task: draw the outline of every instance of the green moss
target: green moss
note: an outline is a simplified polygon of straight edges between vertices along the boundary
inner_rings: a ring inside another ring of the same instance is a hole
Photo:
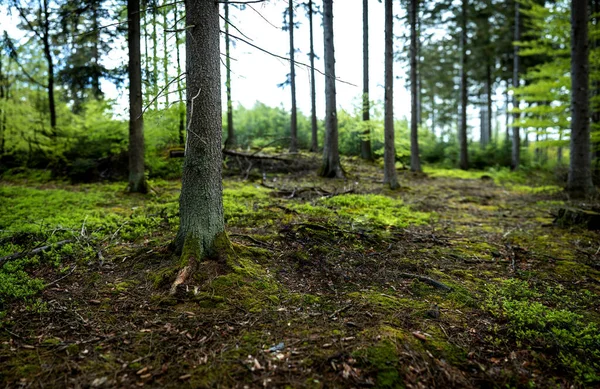
[[[157,271],[154,273],[150,273],[148,276],[152,283],[155,288],[161,288],[169,286],[175,278],[177,274],[177,269],[174,267],[167,267]]]
[[[395,344],[389,340],[384,340],[363,350],[356,351],[354,355],[361,360],[362,364],[368,371],[376,376],[375,385],[376,388],[403,388],[404,384],[399,372],[400,368],[398,361],[398,356]]]
[[[600,281],[600,272],[584,264],[572,261],[557,261],[554,269],[555,273],[564,278],[573,279],[578,280],[585,276],[594,278],[598,281]]]
[[[411,309],[412,310],[424,310],[428,308],[428,304],[423,301],[404,298],[399,298],[386,294],[373,291],[363,292],[353,292],[348,294],[349,298],[357,299],[362,301],[366,301],[379,310],[397,312],[401,310]]]

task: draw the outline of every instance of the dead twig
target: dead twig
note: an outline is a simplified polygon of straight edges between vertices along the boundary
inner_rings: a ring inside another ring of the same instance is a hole
[[[447,285],[440,282],[432,279],[428,277],[409,273],[400,273],[399,276],[405,278],[409,278],[416,279],[420,281],[436,288],[439,289],[446,291],[452,291],[452,288]]]
[[[75,265],[70,271],[69,273],[60,278],[45,285],[44,288],[47,288],[58,283],[59,282],[68,277],[74,272],[77,267],[77,265]]]
[[[16,253],[6,256],[0,258],[0,266],[5,262],[33,255],[35,255],[48,250],[52,248],[59,248],[64,245],[73,242],[73,240],[69,239],[67,240],[60,241],[56,243],[40,247],[39,247],[28,252],[20,252]]]

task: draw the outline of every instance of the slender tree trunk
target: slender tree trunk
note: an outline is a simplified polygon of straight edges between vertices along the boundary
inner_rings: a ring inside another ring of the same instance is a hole
[[[313,4],[312,0],[309,0],[308,3],[309,23],[310,39],[310,61],[311,69],[310,67],[311,83],[311,152],[318,152],[318,131],[316,111],[316,94],[314,62],[314,46],[313,13]]]
[[[419,127],[422,126],[422,114],[423,110],[422,105],[422,75],[420,70],[420,57],[421,43],[420,39],[421,35],[421,22],[419,10],[419,0],[415,0],[416,2],[416,9],[415,13],[416,23],[416,66],[418,70],[417,73],[417,115],[417,123]]]
[[[388,184],[391,189],[397,189],[399,186],[395,165],[395,151],[394,128],[393,103],[393,25],[393,0],[385,0],[385,41],[384,82],[385,86],[384,99],[384,184]]]
[[[467,71],[466,67],[467,61],[467,14],[468,0],[462,0],[461,23],[461,58],[460,79],[461,101],[460,121],[459,132],[459,146],[460,150],[459,167],[464,170],[468,169],[469,165],[468,161],[467,138],[467,110],[468,100],[467,77]]]
[[[571,73],[572,77],[571,88],[571,130],[570,153],[570,163],[567,189],[572,196],[581,197],[592,193],[593,189],[591,170],[590,139],[589,112],[589,77],[588,14],[587,0],[572,0],[571,5]]]
[[[231,94],[231,70],[230,45],[229,24],[229,4],[225,3],[224,5],[225,11],[225,34],[226,56],[226,87],[227,109],[227,139],[225,143],[225,149],[236,148],[236,141],[233,120],[232,95]]]
[[[5,149],[6,115],[7,101],[8,75],[3,74],[3,58],[1,53],[0,55],[0,158],[4,155]]]
[[[410,8],[409,12],[411,41],[410,46],[410,67],[411,89],[411,130],[410,134],[411,148],[411,159],[410,169],[414,172],[421,172],[421,168],[419,155],[418,132],[418,128],[420,119],[419,114],[418,71],[417,51],[418,47],[417,30],[418,4],[419,0],[409,0],[409,4]]]
[[[158,44],[157,21],[157,0],[152,0],[152,38],[153,60],[152,81],[153,101],[154,101],[153,105],[155,110],[158,110],[158,83],[159,75],[158,62]]]
[[[369,37],[368,8],[368,0],[363,0],[363,82],[362,119],[365,125],[361,140],[361,157],[366,160],[373,160],[371,145],[370,134],[370,112],[369,89]]]
[[[559,146],[557,152],[557,161],[558,165],[562,165],[563,161],[563,147],[561,146]],[[562,130],[559,130],[559,141],[562,141],[563,137],[563,135]]]
[[[56,128],[57,121],[56,116],[56,109],[54,91],[54,64],[51,50],[50,39],[50,14],[48,0],[43,0],[43,18],[42,22],[43,26],[42,37],[44,55],[47,63],[48,71],[48,83],[47,88],[49,104],[50,122],[52,139],[56,139],[57,135]]]
[[[204,258],[224,259],[229,263],[227,258],[221,257],[226,247],[231,247],[226,234],[223,211],[222,164],[222,123],[220,61],[220,34],[219,3],[212,0],[186,1],[186,49],[188,130],[186,153],[184,162],[180,200],[180,226],[175,242],[176,249],[181,255],[182,267],[170,292],[176,292],[178,284],[183,283]]]
[[[520,163],[520,128],[515,124],[519,121],[520,113],[515,111],[513,115],[513,125],[512,129],[513,137],[512,147],[511,170],[518,170]],[[519,47],[515,44],[513,55],[513,87],[516,88],[519,86]],[[520,40],[520,17],[519,2],[515,0],[514,5],[515,12],[514,33],[514,41],[516,42]],[[519,99],[515,92],[513,95],[513,110],[517,110],[519,107]]]
[[[510,83],[507,79],[506,83],[505,100],[505,144],[508,148],[508,146],[510,142],[510,118],[511,116],[509,112],[509,106],[510,100],[509,91]]]
[[[600,99],[600,80],[596,79],[593,82],[593,96],[595,97],[595,101],[591,105],[591,132],[595,132],[600,130],[600,102],[597,100]],[[595,161],[593,169],[593,180],[600,180],[600,141],[596,141],[594,145],[593,144]],[[600,26],[600,0],[593,0],[592,3],[593,25],[597,31]],[[597,34],[596,37],[593,41],[592,44],[594,50],[598,50],[600,47],[600,39]],[[598,67],[597,65],[593,71],[598,71]]]
[[[145,102],[150,101],[150,97],[149,97],[153,90],[150,86],[148,79],[150,78],[150,63],[148,37],[149,32],[148,17],[148,12],[149,4],[148,0],[141,0],[143,9],[142,13],[143,13],[144,39],[144,68],[145,72],[142,78],[144,80],[145,86],[144,90],[143,90]]]
[[[182,71],[180,55],[180,50],[179,29],[177,25],[175,25],[175,39],[176,51],[177,73],[178,78],[177,83],[178,95],[179,101],[177,105],[179,113],[179,143],[182,148],[184,145],[184,133],[185,111],[185,107],[183,99],[183,95],[181,79]],[[178,12],[178,4],[174,4],[174,19],[176,24],[179,19]]]
[[[288,0],[289,33],[290,53],[290,74],[291,96],[291,101],[292,105],[291,110],[290,137],[290,152],[298,152],[297,137],[297,118],[296,95],[295,72],[295,65],[294,28],[295,30],[294,21],[294,17],[293,0]]]
[[[491,65],[489,62],[486,67],[486,110],[487,118],[486,116],[487,138],[487,143],[492,142],[492,118],[493,114],[492,109],[493,111],[492,104],[492,72]]]
[[[168,7],[162,7],[161,11],[163,18],[163,38],[162,36],[163,44],[163,74],[165,86],[169,84],[169,75],[168,71],[169,61],[169,53],[167,45],[167,41],[168,35],[167,31],[168,27]],[[165,109],[169,109],[169,88],[164,90],[165,100]]]
[[[338,142],[338,128],[336,102],[335,69],[335,60],[333,34],[333,0],[323,0],[324,51],[325,73],[325,101],[326,105],[325,128],[325,136],[323,154],[323,164],[320,170],[319,174],[324,177],[335,178],[344,178],[344,173],[340,161]]]
[[[99,3],[93,0],[92,5],[92,26],[94,37],[93,41],[92,54],[92,64],[94,68],[92,75],[91,88],[92,86],[92,94],[96,100],[102,98],[102,92],[100,86],[100,77],[101,73],[100,68],[100,62],[99,45],[101,37],[100,38],[101,33],[99,27],[99,20],[98,9]]]
[[[140,39],[140,4],[139,0],[127,0],[128,21],[129,77],[130,85],[129,102],[130,106],[129,119],[129,192],[147,193],[147,185],[145,181],[144,170],[144,144],[142,102],[143,103],[141,80],[141,62]]]

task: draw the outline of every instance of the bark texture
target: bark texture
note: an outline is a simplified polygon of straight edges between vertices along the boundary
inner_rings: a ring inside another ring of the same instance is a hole
[[[146,184],[144,170],[144,145],[143,122],[142,106],[143,102],[142,92],[141,69],[140,32],[140,5],[139,0],[127,0],[128,17],[128,38],[129,64],[128,68],[130,85],[129,102],[130,113],[129,122],[129,192],[146,193],[148,189]]]
[[[177,86],[179,102],[178,101],[179,121],[179,143],[182,148],[184,146],[185,114],[185,105],[183,101],[183,95],[181,83],[181,77],[182,71],[181,64],[179,30],[176,24],[175,29],[176,60],[177,64],[177,76],[179,77],[177,80]],[[174,4],[174,20],[177,21],[179,20],[178,11],[178,4]]]
[[[573,0],[571,4],[571,95],[571,130],[570,153],[570,163],[567,188],[570,194],[577,197],[589,195],[593,190],[591,171],[589,108],[589,76],[588,17],[587,0]]]
[[[515,111],[513,115],[512,140],[511,167],[512,170],[518,170],[520,163],[520,128],[514,124],[519,121],[520,113]],[[516,44],[514,47],[513,60],[513,87],[517,88],[519,85],[519,48]],[[514,6],[515,8],[514,35],[514,41],[520,41],[520,10],[518,1],[515,0]],[[517,96],[513,93],[513,110],[519,109],[519,101]]]
[[[182,253],[182,263],[186,266],[193,266],[205,257],[215,255],[217,238],[224,235],[224,223],[222,193],[222,160],[221,139],[222,124],[219,33],[220,28],[218,3],[212,0],[191,0],[186,2],[186,22],[187,114],[188,120],[187,127],[186,156],[184,162],[180,200],[180,228],[175,242],[177,250]]]
[[[316,111],[316,93],[315,78],[314,61],[315,57],[314,50],[314,40],[313,17],[313,4],[312,0],[308,0],[308,5],[309,26],[310,36],[310,59],[311,93],[311,152],[318,152],[318,131]]]
[[[325,136],[323,154],[323,163],[319,173],[321,176],[331,178],[344,178],[344,173],[340,161],[338,142],[338,127],[336,103],[335,64],[335,60],[333,36],[333,15],[332,4],[333,0],[323,0],[324,51],[325,73],[325,101],[326,105],[325,128]]]
[[[421,172],[421,167],[419,155],[418,130],[419,122],[419,97],[418,90],[419,83],[418,79],[417,42],[417,30],[418,4],[419,0],[410,0],[409,4],[410,32],[410,68],[411,90],[411,121],[410,125],[411,157],[410,169],[414,172]]]
[[[460,78],[461,104],[460,119],[458,135],[459,141],[459,168],[466,170],[469,166],[468,160],[467,137],[467,110],[468,100],[467,77],[467,56],[466,52],[467,38],[467,16],[468,0],[462,0],[461,21],[461,41],[460,45],[461,55]]]
[[[51,131],[51,136],[55,139],[57,135],[56,128],[57,121],[56,114],[56,108],[54,92],[54,85],[55,81],[54,76],[54,63],[51,49],[50,36],[50,13],[48,0],[44,0],[42,12],[43,13],[42,28],[42,33],[43,49],[48,69],[48,79],[47,90],[49,103],[49,107]]]
[[[384,82],[385,86],[384,99],[384,184],[388,184],[391,189],[395,189],[399,187],[395,165],[394,121],[393,112],[393,16],[393,0],[385,0],[385,58],[384,65],[385,69]]]
[[[368,0],[363,0],[363,90],[362,113],[362,119],[365,123],[365,128],[363,132],[363,137],[361,140],[361,157],[366,160],[373,160],[370,137],[370,112],[369,89],[369,51],[368,47],[369,43],[368,12]]]
[[[227,109],[227,138],[225,144],[225,149],[235,148],[236,144],[236,140],[233,122],[232,93],[231,95],[231,69],[230,46],[229,23],[229,3],[224,3],[225,17],[225,41],[226,49],[225,53],[226,69],[226,87]]]
[[[288,0],[289,33],[290,51],[290,75],[291,97],[291,101],[292,105],[291,110],[290,137],[290,152],[298,152],[297,135],[297,116],[296,95],[295,72],[295,58],[294,35],[294,15],[293,0]]]

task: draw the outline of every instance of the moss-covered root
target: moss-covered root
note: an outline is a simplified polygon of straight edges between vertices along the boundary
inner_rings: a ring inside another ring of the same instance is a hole
[[[179,286],[185,284],[195,273],[201,265],[203,260],[208,259],[213,259],[223,263],[229,269],[233,269],[238,263],[236,255],[230,240],[225,231],[215,236],[212,243],[212,247],[207,251],[203,246],[200,240],[192,234],[188,235],[185,239],[181,255],[180,268],[170,290],[171,295],[176,294]]]

